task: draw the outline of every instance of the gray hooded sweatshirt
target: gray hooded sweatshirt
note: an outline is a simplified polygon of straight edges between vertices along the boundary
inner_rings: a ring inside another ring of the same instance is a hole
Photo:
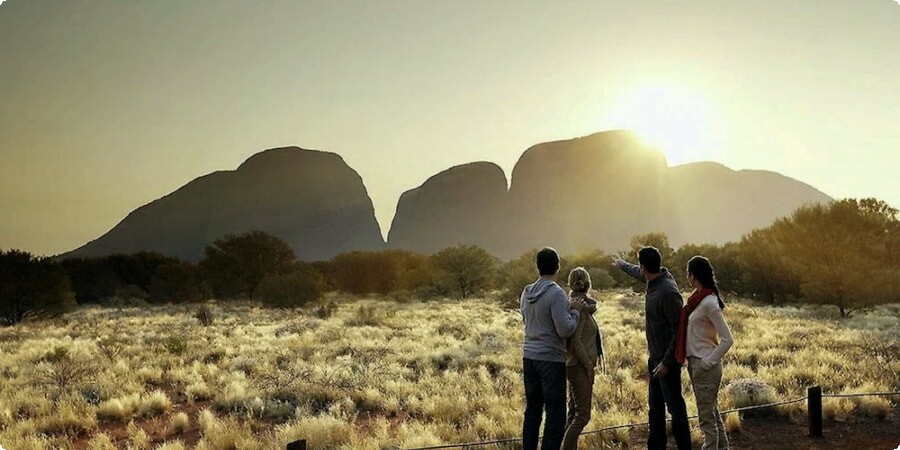
[[[580,315],[578,311],[570,309],[567,294],[557,283],[540,277],[535,283],[530,284],[525,287],[520,299],[520,309],[524,319],[525,327],[525,334],[523,346],[523,357],[532,360],[565,363],[567,349],[566,342],[576,329]]]

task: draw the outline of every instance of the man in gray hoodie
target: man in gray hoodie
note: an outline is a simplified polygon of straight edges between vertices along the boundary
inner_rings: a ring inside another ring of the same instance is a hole
[[[546,421],[541,449],[546,450],[559,450],[565,432],[566,412],[566,341],[575,331],[583,304],[578,302],[571,305],[565,292],[555,281],[560,268],[560,257],[553,248],[544,248],[537,253],[536,264],[540,277],[537,281],[526,286],[520,298],[520,308],[525,324],[525,334],[523,346],[523,368],[526,403],[523,425],[523,449],[528,450],[537,450],[543,411],[546,411]]]

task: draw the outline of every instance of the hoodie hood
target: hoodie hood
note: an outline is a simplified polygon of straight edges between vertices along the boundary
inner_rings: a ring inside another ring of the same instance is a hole
[[[525,287],[525,298],[527,302],[532,303],[536,301],[550,288],[558,284],[545,278],[540,278],[535,282]]]

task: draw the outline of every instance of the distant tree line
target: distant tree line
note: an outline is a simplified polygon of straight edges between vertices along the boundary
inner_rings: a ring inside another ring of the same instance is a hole
[[[359,251],[338,255],[328,261],[300,262],[289,244],[260,230],[243,234],[223,236],[205,248],[204,257],[197,265],[151,252],[93,258],[69,258],[58,262],[16,250],[0,251],[0,324],[12,325],[31,317],[49,317],[63,312],[77,304],[139,305],[145,303],[187,303],[210,299],[253,299],[274,307],[296,307],[319,299],[324,292],[333,290],[360,295],[390,295],[410,297],[468,297],[492,294],[511,307],[517,305],[522,286],[535,280],[534,249],[511,261],[502,261],[477,246],[463,245],[447,248],[429,256],[403,250]],[[772,304],[803,303],[835,305],[845,318],[854,311],[879,304],[900,301],[900,223],[897,210],[876,199],[848,199],[825,205],[805,206],[765,228],[753,230],[739,241],[725,244],[686,244],[675,250],[663,232],[634,236],[628,248],[613,255],[597,250],[563,257],[562,275],[578,265],[589,269],[595,289],[628,288],[640,291],[644,287],[609,264],[612,255],[633,260],[639,248],[648,244],[659,248],[666,264],[684,288],[688,287],[684,269],[690,257],[701,254],[713,260],[722,291]]]

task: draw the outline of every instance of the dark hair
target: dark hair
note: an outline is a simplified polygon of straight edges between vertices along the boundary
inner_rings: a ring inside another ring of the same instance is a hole
[[[661,253],[657,248],[650,246],[646,246],[641,248],[638,254],[639,263],[647,271],[655,274],[661,272],[662,258]]]
[[[705,287],[711,289],[715,294],[719,300],[720,307],[724,309],[725,306],[718,287],[714,269],[707,257],[697,255],[691,258],[688,262],[687,270],[689,274],[696,278],[699,283]]]
[[[554,275],[559,271],[560,265],[560,258],[558,252],[554,249],[550,247],[544,247],[536,254],[536,265],[540,275]]]

